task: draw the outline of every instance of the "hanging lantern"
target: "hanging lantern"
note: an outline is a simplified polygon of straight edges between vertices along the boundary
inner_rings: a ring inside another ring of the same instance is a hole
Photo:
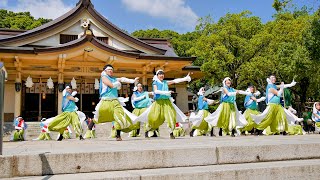
[[[30,88],[33,87],[34,82],[33,84],[32,79],[29,75],[28,77],[25,84],[26,86],[26,87]]]
[[[95,83],[94,86],[95,90],[98,90],[99,88],[99,81],[96,77],[95,79]]]
[[[77,89],[77,86],[75,78],[73,77],[72,81],[71,82],[72,89]]]
[[[49,89],[53,89],[54,88],[54,84],[52,78],[50,77],[47,81],[47,86]]]

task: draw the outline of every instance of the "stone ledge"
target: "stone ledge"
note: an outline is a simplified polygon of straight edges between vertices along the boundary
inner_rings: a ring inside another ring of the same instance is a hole
[[[179,179],[183,180],[206,179],[233,179],[237,180],[250,179],[267,179],[280,180],[284,179],[289,180],[308,179],[313,180],[319,179],[320,171],[318,171],[320,164],[320,159],[313,160],[306,160],[284,161],[273,162],[253,163],[239,164],[217,165],[206,166],[184,167],[154,169],[122,171],[101,172],[91,173],[69,174],[46,176],[40,176],[12,178],[11,179],[39,180],[46,179],[54,180],[73,179],[81,180],[84,179],[111,179],[122,180],[126,179],[131,180],[150,180],[159,179],[174,180]]]
[[[0,169],[5,171],[0,174],[0,178],[22,176],[34,176],[58,174],[81,173],[95,172],[114,171],[138,169],[167,168],[171,167],[196,166],[201,165],[216,164],[215,153],[214,149],[210,148],[190,148],[186,149],[176,149],[154,150],[130,151],[106,152],[76,153],[53,154],[49,153],[25,155],[9,156],[3,156],[1,160],[5,163],[0,164]]]

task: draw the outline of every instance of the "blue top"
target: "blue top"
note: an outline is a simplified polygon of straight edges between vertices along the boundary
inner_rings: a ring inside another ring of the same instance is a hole
[[[118,80],[114,77],[111,77],[107,75],[103,75],[105,76],[102,76],[100,80],[100,84],[99,88],[100,98],[105,97],[109,98],[114,99],[118,98],[118,89],[116,88],[111,88],[106,85],[102,82],[102,77],[104,77],[108,78],[108,80],[112,83],[114,83]]]
[[[207,101],[205,101],[203,100],[204,96],[202,95],[201,94],[198,98],[198,109],[201,110],[206,110],[210,109],[208,108],[208,104]]]
[[[252,96],[253,98],[253,95],[247,95],[245,98],[244,105],[246,109],[258,110],[256,109],[258,109],[257,106],[257,102],[251,99]]]
[[[320,118],[318,118],[314,116],[315,117],[315,121],[318,122],[320,122]],[[317,115],[319,115],[320,117],[320,111],[317,111]]]
[[[164,81],[161,83],[157,81],[153,81],[152,88],[155,84],[156,85],[158,90],[163,91],[169,91],[168,85],[166,80],[162,80]],[[162,99],[169,99],[171,96],[156,94],[155,94],[154,98],[155,100]],[[154,92],[154,89],[153,90]]]
[[[77,111],[77,107],[74,101],[68,99],[67,97],[72,95],[68,92],[67,91],[64,97],[63,95],[62,106],[62,112],[72,112]]]
[[[230,103],[234,103],[236,99],[236,96],[228,96],[226,93],[225,95],[223,90],[221,93],[221,103],[225,102]],[[234,89],[231,87],[223,87],[225,88],[229,91],[227,92],[236,92],[235,89]]]
[[[134,101],[133,106],[134,104],[135,108],[140,108],[138,109],[149,107],[151,105],[151,101],[149,97],[148,92],[139,92],[137,91],[133,93],[136,97],[140,97],[144,95],[145,95],[145,98],[142,99],[138,101]]]
[[[270,103],[275,104],[280,104],[280,97],[279,97],[276,95],[268,91],[272,88],[276,90],[277,90],[277,86],[274,84],[268,84],[266,90],[266,96],[267,94],[266,103],[268,104]]]

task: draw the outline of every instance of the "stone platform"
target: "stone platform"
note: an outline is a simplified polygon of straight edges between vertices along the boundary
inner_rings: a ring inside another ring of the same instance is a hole
[[[225,179],[319,179],[320,175],[319,167],[320,163],[320,135],[305,135],[303,136],[264,136],[216,137],[182,137],[172,140],[167,136],[146,139],[142,137],[136,138],[128,138],[123,136],[124,140],[120,142],[104,137],[82,141],[75,139],[65,140],[61,142],[53,141],[4,142],[4,155],[0,157],[0,178],[31,179],[144,179],[210,179],[214,178]]]

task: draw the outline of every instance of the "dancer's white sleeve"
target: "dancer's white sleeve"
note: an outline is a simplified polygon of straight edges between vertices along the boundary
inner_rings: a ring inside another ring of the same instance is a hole
[[[238,90],[239,94],[246,95],[250,95],[251,93],[246,91],[240,90]]]
[[[115,82],[111,84],[113,84],[113,88],[117,88],[117,89],[121,88],[121,83],[118,81]]]
[[[266,97],[262,97],[256,100],[257,103],[258,101],[258,103],[263,101],[267,98]]]
[[[121,77],[120,80],[120,82],[127,83],[132,83],[130,84],[136,83],[134,82],[138,79],[137,78],[133,79],[125,78],[126,77]]]
[[[132,98],[133,101],[138,101],[143,99],[147,96],[144,95],[143,96],[137,97]]]
[[[210,105],[211,105],[216,101],[209,99],[207,99],[207,103]]]
[[[278,97],[281,97],[283,92],[283,87],[281,87],[277,94]]]
[[[259,96],[261,94],[260,91],[256,91],[254,94],[254,96]]]
[[[288,88],[292,87],[296,85],[296,82],[293,80],[290,84],[286,84],[285,83],[284,88]]]
[[[77,93],[77,91],[73,91],[71,94],[71,96],[75,96]]]
[[[168,96],[172,94],[171,93],[170,91],[166,91],[156,90],[154,92],[155,94],[166,95]]]
[[[236,96],[236,92],[228,92],[227,95],[230,96]]]
[[[190,82],[191,80],[191,76],[190,78],[189,73],[187,76],[183,78],[178,78],[171,81],[175,83],[177,83],[175,84],[187,81]]]

